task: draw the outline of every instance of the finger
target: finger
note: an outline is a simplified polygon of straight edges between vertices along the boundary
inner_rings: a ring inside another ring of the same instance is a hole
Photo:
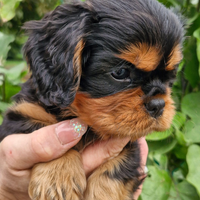
[[[0,154],[3,154],[4,158],[5,158],[8,165],[18,170],[27,169],[31,167],[36,163],[41,162],[46,162],[59,157],[72,147],[77,144],[81,137],[87,130],[87,126],[82,122],[78,119],[74,119],[72,120],[66,121],[53,125],[48,126],[40,129],[30,134],[21,134],[11,135],[5,138],[0,145]]]
[[[117,156],[122,151],[124,147],[130,140],[130,138],[126,138],[122,139],[118,138],[114,138],[107,141],[100,141],[94,144],[89,146],[81,153],[83,162],[84,169],[86,173],[87,176],[94,170],[103,163],[109,159],[110,159]]]
[[[144,137],[139,139],[138,138],[138,142],[140,149],[141,165],[141,170],[142,168],[141,173],[143,174],[145,173],[145,169],[148,153],[148,146],[146,141]],[[134,200],[137,200],[139,197],[142,191],[142,185],[140,185],[136,192],[134,194]],[[141,179],[145,178],[145,175],[141,177]]]
[[[138,138],[138,142],[140,149],[141,163],[142,169],[143,167],[143,170],[146,165],[147,158],[148,154],[148,146],[146,141],[144,137],[143,137],[139,139]]]

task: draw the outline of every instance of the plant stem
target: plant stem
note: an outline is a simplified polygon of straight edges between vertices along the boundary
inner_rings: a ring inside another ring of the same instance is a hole
[[[197,9],[198,13],[200,9],[200,0],[198,2]]]

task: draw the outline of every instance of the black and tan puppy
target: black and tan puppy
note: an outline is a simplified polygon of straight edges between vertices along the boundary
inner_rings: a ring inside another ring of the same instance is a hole
[[[0,140],[12,133],[29,133],[44,126],[56,123],[63,120],[78,117],[88,124],[90,128],[77,146],[58,159],[48,163],[38,164],[33,168],[29,191],[31,198],[37,200],[131,200],[133,193],[140,183],[138,170],[140,161],[136,140],[141,137],[153,131],[162,131],[169,128],[174,114],[174,106],[170,95],[172,83],[175,77],[177,66],[183,57],[181,52],[183,36],[183,26],[178,16],[155,0],[89,0],[84,3],[65,4],[58,7],[52,12],[46,15],[42,20],[29,22],[24,26],[30,36],[24,47],[24,54],[30,67],[32,74],[29,80],[23,84],[21,92],[14,97],[16,104],[11,108],[7,112],[0,130]],[[122,137],[131,136],[132,140],[124,149],[120,155],[99,167],[87,180],[83,171],[79,151],[92,141],[101,139],[102,140],[114,137]]]

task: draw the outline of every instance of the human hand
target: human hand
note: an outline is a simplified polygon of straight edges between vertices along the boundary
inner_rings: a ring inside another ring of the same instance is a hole
[[[31,169],[34,164],[41,162],[47,162],[51,160],[55,159],[63,155],[67,151],[71,148],[78,143],[81,138],[82,134],[84,134],[87,128],[86,124],[79,136],[70,125],[70,121],[66,121],[60,123],[42,128],[30,134],[21,134],[11,135],[5,138],[0,144],[0,199],[11,200],[18,199],[22,200],[26,200],[30,199],[28,195],[28,187],[31,173]],[[111,157],[117,156],[122,150],[125,145],[129,142],[129,137],[124,139],[113,139],[106,142],[101,142],[94,145],[88,147],[82,152],[82,156],[84,168],[87,176],[96,168],[102,163]],[[81,123],[79,119],[76,119],[79,124]],[[57,126],[62,125],[60,130]]]

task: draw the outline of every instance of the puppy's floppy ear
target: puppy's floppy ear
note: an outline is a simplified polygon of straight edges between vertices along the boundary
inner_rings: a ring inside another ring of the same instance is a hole
[[[70,5],[65,4],[58,7],[52,12],[48,14],[40,21],[32,21],[25,24],[24,29],[29,33],[29,37],[24,47],[24,55],[29,65],[32,72],[31,80],[36,90],[37,96],[40,102],[44,103],[47,106],[56,106],[63,107],[67,106],[73,102],[77,90],[78,90],[82,71],[81,67],[82,59],[81,57],[85,42],[84,37],[87,33],[88,27],[93,21],[93,16],[85,4],[78,3],[80,4]]]

